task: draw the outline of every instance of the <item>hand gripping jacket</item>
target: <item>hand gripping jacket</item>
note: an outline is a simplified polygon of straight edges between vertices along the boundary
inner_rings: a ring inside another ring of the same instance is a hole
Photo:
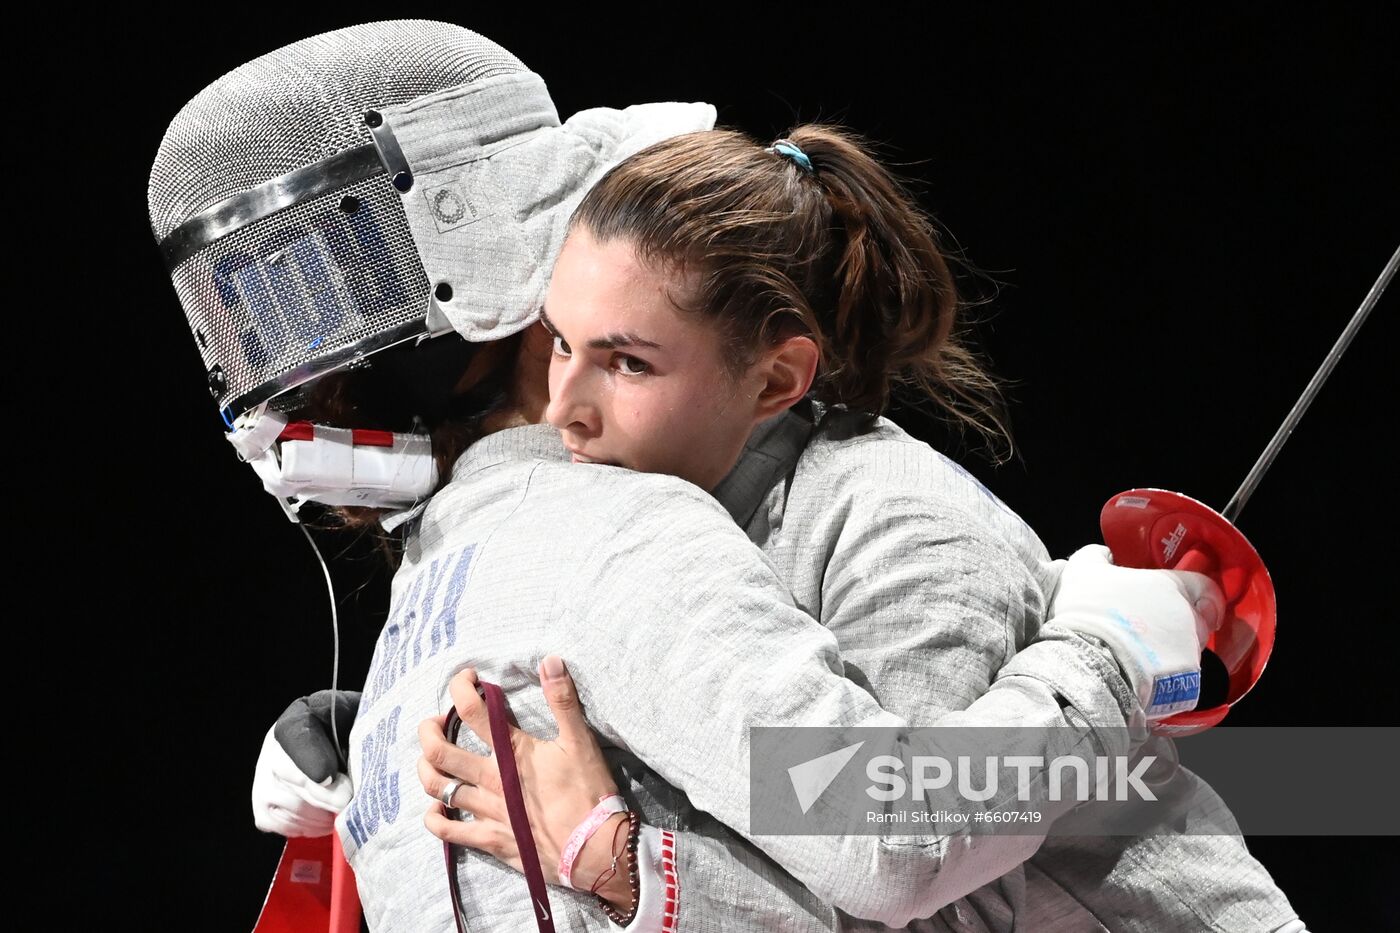
[[[150,221],[208,374],[209,389],[231,429],[241,456],[258,464],[266,485],[293,513],[303,500],[402,507],[430,492],[435,482],[424,442],[397,436],[377,454],[356,448],[350,434],[316,429],[309,440],[293,440],[258,426],[266,412],[285,406],[285,393],[323,374],[356,364],[386,347],[444,336],[474,344],[510,336],[534,322],[573,207],[611,165],[657,140],[713,126],[714,108],[706,104],[654,104],[583,111],[562,124],[541,78],[505,49],[468,29],[427,21],[398,21],[355,26],[302,40],[239,67],[200,92],[171,122],[156,156],[147,191]],[[291,444],[320,445],[302,455],[295,477],[285,470],[283,450]],[[393,452],[421,461],[398,468],[383,462]]]

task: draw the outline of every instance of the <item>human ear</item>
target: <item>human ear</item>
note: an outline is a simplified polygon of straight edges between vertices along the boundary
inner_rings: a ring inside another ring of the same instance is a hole
[[[754,366],[754,374],[761,379],[754,407],[755,422],[766,420],[792,407],[808,392],[815,377],[820,356],[816,343],[809,336],[793,336],[785,339],[764,352]]]

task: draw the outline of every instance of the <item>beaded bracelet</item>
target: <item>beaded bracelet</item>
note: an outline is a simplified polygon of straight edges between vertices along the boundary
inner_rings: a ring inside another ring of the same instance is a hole
[[[631,894],[631,909],[625,914],[621,913],[602,897],[598,897],[603,910],[610,920],[619,926],[626,926],[635,918],[639,905],[639,877],[637,853],[640,825],[638,814],[630,809],[628,815],[629,828],[624,851],[627,857],[629,886]],[[618,858],[624,853],[616,852],[613,859],[613,868],[615,872]]]

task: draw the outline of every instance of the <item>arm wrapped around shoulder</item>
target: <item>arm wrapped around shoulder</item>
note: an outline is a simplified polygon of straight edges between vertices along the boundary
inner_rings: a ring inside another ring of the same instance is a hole
[[[844,676],[845,667],[833,633],[796,608],[769,563],[713,503],[690,502],[691,492],[653,482],[636,484],[639,493],[609,517],[625,534],[598,538],[560,591],[568,594],[544,639],[551,649],[568,658],[590,725],[613,744],[634,754],[700,809],[742,836],[825,903],[845,913],[898,928],[936,911],[1005,874],[1029,857],[1043,840],[1043,830],[1026,835],[970,835],[927,825],[914,835],[893,838],[857,833],[790,835],[755,831],[755,784],[773,788],[788,807],[795,799],[789,771],[750,762],[754,727],[793,727],[793,737],[815,726],[831,729],[825,740],[840,745],[846,727],[881,728],[860,753],[886,747],[901,759],[912,729],[944,725],[999,728],[1007,753],[1041,755],[1125,753],[1100,747],[1101,733],[1083,723],[1125,726],[1135,707],[1115,666],[1077,634],[1063,633],[1071,643],[1035,642],[1013,657],[996,682],[967,708],[916,723],[881,707],[874,697]],[[733,874],[708,873],[701,863],[710,852],[680,839],[675,846],[680,877],[711,878],[715,891]],[[973,813],[992,806],[944,788],[925,797],[928,808]],[[1031,803],[1046,814],[1046,825],[1074,802],[1042,799],[1040,784]],[[668,509],[657,508],[642,492],[665,491]],[[983,754],[1000,755],[1003,747],[987,745]],[[1080,710],[1070,719],[1064,698]]]

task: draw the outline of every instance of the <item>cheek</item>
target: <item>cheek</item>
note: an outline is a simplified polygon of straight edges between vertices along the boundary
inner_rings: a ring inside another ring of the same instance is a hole
[[[710,421],[709,435],[717,448],[731,448],[736,444],[742,445],[754,426],[754,410],[755,396],[753,386],[741,379],[735,380],[725,371],[714,378],[706,389],[712,401],[707,411]]]
[[[663,379],[648,384],[627,383],[619,381],[611,398],[599,406],[603,417],[616,430],[615,439],[631,447],[633,455],[652,465],[667,458],[687,429],[687,410],[696,406],[683,404],[683,393]]]
[[[611,406],[611,415],[627,435],[635,438],[643,444],[666,437],[671,432],[674,407],[668,393],[644,390],[638,390],[618,394]]]
[[[707,448],[728,431],[728,400],[734,388],[726,379],[711,374],[703,378],[696,378],[675,386],[665,399],[663,416],[668,433],[674,435],[689,449]]]

